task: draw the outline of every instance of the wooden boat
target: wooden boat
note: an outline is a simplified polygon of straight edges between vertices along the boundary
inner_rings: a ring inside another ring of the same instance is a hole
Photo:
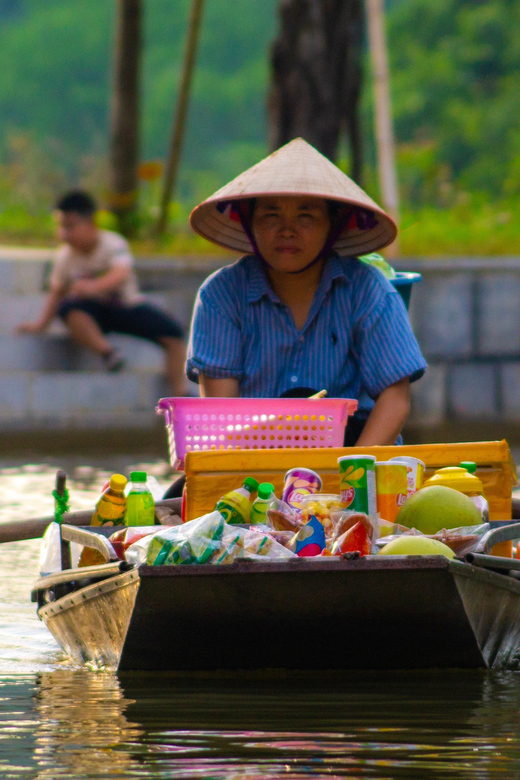
[[[436,556],[376,556],[351,560],[339,558],[293,559],[283,563],[238,561],[230,565],[148,566],[133,568],[123,561],[66,571],[40,579],[35,585],[32,599],[38,602],[38,614],[74,663],[121,670],[204,670],[286,668],[291,669],[402,669],[444,667],[517,669],[520,665],[520,581],[514,577],[520,570],[520,561],[487,555],[494,543],[520,537],[520,523],[486,533],[476,552],[462,561]],[[111,556],[101,530],[96,543],[88,542],[93,530],[63,526],[63,539],[91,544]]]

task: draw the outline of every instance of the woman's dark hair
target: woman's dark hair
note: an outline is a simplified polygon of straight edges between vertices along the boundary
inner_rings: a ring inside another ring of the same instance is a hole
[[[75,190],[67,193],[59,198],[55,205],[56,210],[66,213],[74,212],[85,218],[93,217],[96,212],[97,208],[95,201],[89,194],[79,190]]]

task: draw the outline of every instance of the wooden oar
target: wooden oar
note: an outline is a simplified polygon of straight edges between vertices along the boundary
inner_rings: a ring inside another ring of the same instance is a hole
[[[41,538],[49,524],[54,521],[54,515],[41,518],[16,521],[4,523],[0,523],[0,544],[4,543],[37,538]],[[68,513],[63,515],[63,522],[69,525],[84,526],[89,526],[91,519],[93,510],[88,510]],[[161,506],[171,508],[175,513],[180,515],[181,509],[181,498],[173,499],[167,499],[156,502],[156,506]]]

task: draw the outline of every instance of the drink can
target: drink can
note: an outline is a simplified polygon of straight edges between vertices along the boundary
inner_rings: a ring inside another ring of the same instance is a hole
[[[375,456],[367,455],[351,455],[338,458],[340,477],[340,484],[341,500],[344,507],[349,510],[363,512],[375,519],[376,513]]]
[[[417,458],[409,456],[397,456],[390,459],[391,462],[398,461],[407,464],[408,472],[407,476],[408,488],[408,496],[411,495],[422,487],[424,479],[425,463]]]
[[[309,469],[303,468],[295,468],[290,470],[285,474],[284,481],[284,486],[281,500],[298,509],[301,508],[302,502],[305,496],[320,492],[322,485],[322,479],[317,473]]]
[[[395,461],[389,461],[385,462],[375,462],[377,510],[381,518],[394,524],[397,513],[408,497],[408,471],[406,463]]]

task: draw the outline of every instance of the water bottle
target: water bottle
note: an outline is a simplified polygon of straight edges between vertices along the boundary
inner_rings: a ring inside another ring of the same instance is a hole
[[[147,472],[135,471],[130,474],[129,490],[127,494],[126,503],[125,525],[130,526],[146,526],[155,524],[155,503],[152,494],[147,485]]]
[[[258,496],[253,503],[250,515],[250,521],[254,524],[265,524],[267,521],[267,512],[269,504],[272,498],[274,498],[274,486],[270,483],[261,483],[258,487]]]

